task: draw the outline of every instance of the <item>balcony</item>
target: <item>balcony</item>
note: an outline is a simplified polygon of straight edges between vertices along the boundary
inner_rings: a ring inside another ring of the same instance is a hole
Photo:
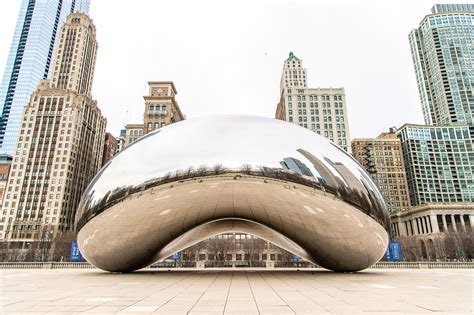
[[[157,115],[164,116],[168,114],[168,110],[166,109],[160,109],[156,110],[156,109],[154,110],[149,110],[148,113],[150,115],[155,115],[155,116]]]

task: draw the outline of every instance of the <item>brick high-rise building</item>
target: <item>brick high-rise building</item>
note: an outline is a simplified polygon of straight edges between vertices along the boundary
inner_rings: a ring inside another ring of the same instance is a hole
[[[345,150],[350,152],[350,142],[345,93],[343,88],[307,88],[307,74],[306,70],[302,65],[302,61],[291,52],[285,61],[280,82],[280,100],[276,108],[275,118],[298,124],[303,127],[311,130],[329,139],[340,146]]]
[[[101,166],[102,165],[103,166],[117,154],[118,143],[118,139],[113,136],[112,134],[106,132],[105,137],[103,153],[102,162]]]
[[[377,138],[359,138],[353,139],[351,143],[353,156],[367,171],[380,190],[383,195],[390,213],[393,213],[410,209],[410,202],[407,182],[400,139],[392,132],[380,134]]]
[[[74,13],[69,15],[61,31],[51,80],[43,80],[32,94],[24,112],[12,164],[9,181],[3,204],[3,211],[0,221],[0,240],[11,241],[13,248],[22,248],[37,241],[46,242],[50,241],[58,231],[68,231],[73,229],[76,209],[84,190],[100,168],[102,161],[106,122],[90,93],[91,89],[97,50],[96,33],[95,26],[86,14]]]

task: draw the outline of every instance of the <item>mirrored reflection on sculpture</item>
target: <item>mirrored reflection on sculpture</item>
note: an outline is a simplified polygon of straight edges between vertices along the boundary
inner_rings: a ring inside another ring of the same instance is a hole
[[[139,269],[209,237],[226,232],[241,232],[256,235],[323,267],[337,271],[358,271],[371,266],[384,255],[388,242],[388,215],[382,196],[370,178],[352,157],[333,143],[311,131],[293,124],[269,118],[249,116],[214,116],[188,120],[165,127],[144,137],[127,148],[105,165],[89,186],[83,196],[76,216],[76,230],[79,248],[86,259],[99,268],[110,271],[131,271]]]

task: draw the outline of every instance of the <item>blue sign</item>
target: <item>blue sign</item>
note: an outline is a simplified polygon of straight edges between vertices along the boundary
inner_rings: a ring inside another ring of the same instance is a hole
[[[296,255],[293,255],[291,259],[293,261],[300,261],[301,259],[301,257]]]
[[[83,261],[84,259],[81,253],[80,252],[76,241],[74,241],[71,245],[70,253],[69,257],[69,261]]]
[[[386,259],[390,261],[400,261],[403,259],[402,256],[401,247],[399,242],[390,242],[386,252]]]
[[[177,252],[175,253],[171,256],[170,257],[171,259],[176,260],[180,260],[181,258],[181,252]]]

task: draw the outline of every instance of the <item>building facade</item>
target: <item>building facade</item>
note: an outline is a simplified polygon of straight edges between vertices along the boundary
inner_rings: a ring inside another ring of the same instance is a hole
[[[441,233],[464,232],[471,233],[474,228],[474,204],[458,203],[447,203],[445,204],[438,203],[434,204],[427,204],[415,207],[406,212],[391,214],[392,228],[396,236],[413,236],[420,235],[427,236]]]
[[[404,259],[409,261],[430,260],[439,260],[443,261],[450,260],[472,260],[474,257],[474,251],[472,247],[472,238],[474,227],[474,203],[437,203],[433,204],[426,204],[414,207],[408,211],[391,214],[392,232],[398,242],[399,241],[404,249]]]
[[[302,65],[302,61],[291,52],[285,61],[280,82],[280,100],[276,108],[275,118],[298,124],[303,127],[311,130],[329,139],[340,146],[345,150],[350,152],[350,140],[346,104],[346,99],[344,88],[308,88],[307,71]]]
[[[57,34],[64,23],[68,14],[72,12],[81,12],[88,13],[90,0],[23,0],[21,6],[6,65],[0,90],[0,107],[1,111],[0,122],[0,153],[4,154],[13,155],[21,124],[23,109],[28,102],[31,94],[36,88],[41,80],[49,77],[53,66],[51,63],[57,47]]]
[[[119,149],[121,150],[128,145],[136,141],[144,135],[165,126],[185,119],[185,115],[181,111],[175,97],[177,93],[174,83],[171,81],[148,81],[149,91],[148,95],[144,96],[145,105],[144,112],[144,124],[128,124],[125,126],[124,145]]]
[[[51,80],[42,80],[24,109],[20,131],[15,150],[7,189],[3,203],[2,215],[0,221],[0,240],[8,241],[15,248],[26,248],[30,243],[51,241],[58,231],[72,231],[74,223],[76,210],[82,194],[101,166],[103,154],[106,122],[90,93],[97,49],[95,26],[86,14],[74,13],[69,15],[65,24],[62,28]]]
[[[118,151],[117,152],[118,144],[118,140],[111,134],[107,132],[105,135],[104,147],[103,152],[102,162],[101,166],[103,166],[115,156]]]
[[[125,146],[126,129],[121,129],[120,131],[120,135],[116,138],[117,142],[116,153],[117,154],[122,151]]]
[[[468,125],[448,126],[434,126],[405,124],[396,132],[401,141],[405,168],[406,168],[408,185],[410,193],[410,201],[412,206],[418,206],[431,203],[474,203],[474,182],[473,178],[474,158],[473,140],[469,133]]]
[[[391,213],[408,210],[410,207],[410,203],[408,187],[402,150],[400,139],[392,132],[380,134],[377,138],[359,138],[353,139],[351,143],[353,156],[366,170],[380,190]]]
[[[472,44],[472,38],[474,38],[474,4],[442,4],[432,7],[432,14],[425,16],[418,27],[410,32],[409,39],[424,118],[426,124],[446,125],[461,124],[470,126],[471,137],[474,133],[473,125],[474,105],[474,48]]]
[[[124,145],[122,149],[128,145],[136,141],[143,136],[144,132],[144,125],[142,124],[128,124],[125,126],[125,130]]]
[[[172,81],[154,81],[152,82],[148,82],[149,86],[149,95],[144,96],[145,103],[144,120],[144,134],[146,134],[162,127],[185,119],[175,98],[177,91]]]
[[[3,200],[3,199],[8,181],[9,173],[12,161],[12,157],[8,155],[0,155],[0,207]]]

